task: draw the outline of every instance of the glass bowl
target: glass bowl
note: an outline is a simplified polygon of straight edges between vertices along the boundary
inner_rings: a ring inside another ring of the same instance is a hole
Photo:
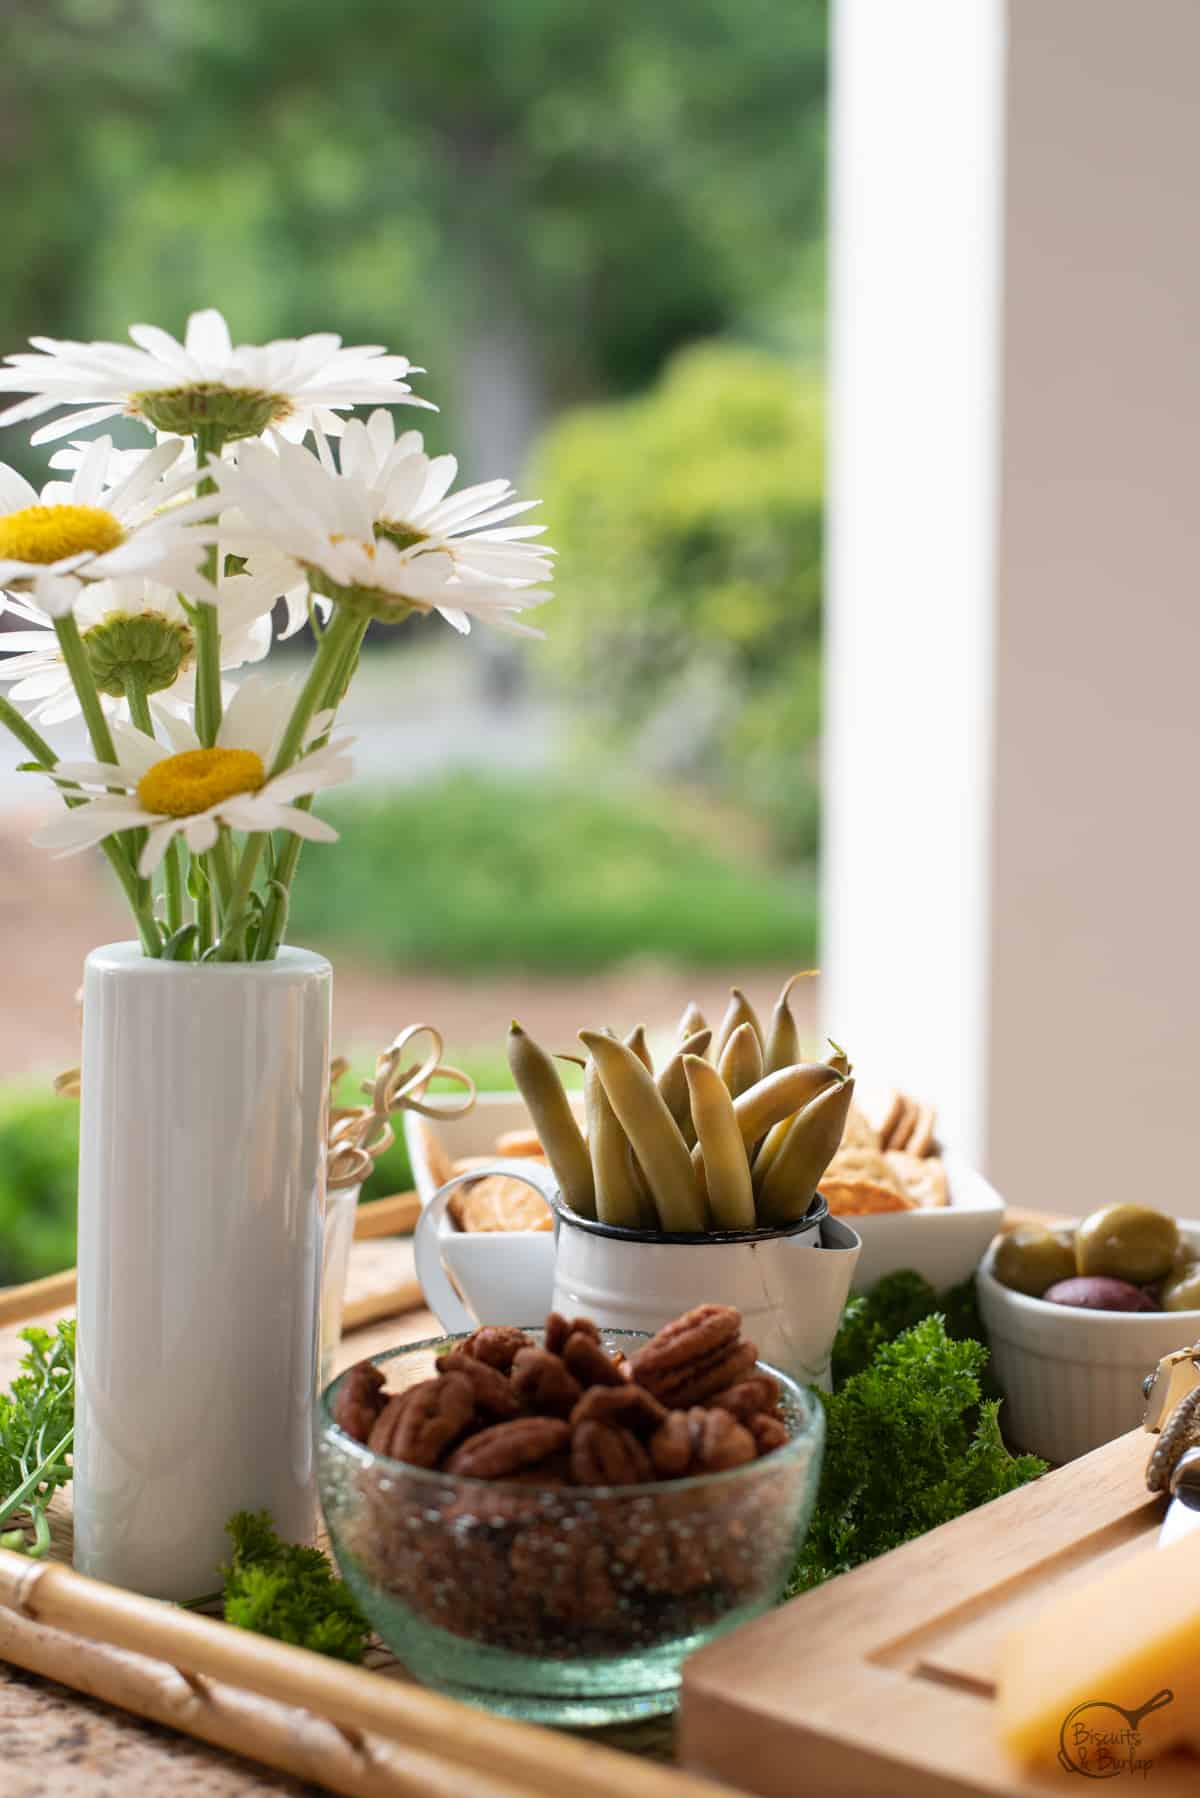
[[[824,1442],[824,1411],[816,1396],[762,1362],[778,1381],[789,1441],[760,1459],[727,1471],[637,1486],[591,1488],[479,1479],[419,1469],[372,1452],[339,1429],[331,1417],[340,1377],[322,1395],[319,1412],[318,1472],[322,1505],[339,1567],[369,1621],[415,1677],[443,1692],[517,1718],[570,1725],[600,1724],[670,1712],[676,1705],[683,1661],[693,1650],[769,1608],[780,1596],[815,1504]],[[393,1392],[435,1375],[435,1359],[465,1339],[449,1335],[373,1357]],[[604,1331],[605,1346],[633,1354],[648,1337],[630,1332]]]

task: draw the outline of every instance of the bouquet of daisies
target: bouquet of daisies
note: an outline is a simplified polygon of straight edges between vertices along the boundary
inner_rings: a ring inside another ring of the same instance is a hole
[[[539,636],[518,614],[546,599],[552,552],[537,541],[543,526],[515,521],[529,508],[502,479],[454,491],[455,458],[427,456],[419,432],[397,433],[388,406],[430,406],[411,391],[407,377],[424,372],[377,346],[346,347],[332,334],[235,348],[220,313],[194,313],[182,344],[158,327],[132,326],[131,345],[40,340],[0,368],[0,391],[26,395],[0,414],[0,425],[70,409],[33,433],[33,444],[68,439],[50,458],[57,475],[38,492],[16,471],[0,463],[0,607],[22,626],[0,635],[1,720],[62,797],[64,812],[34,840],[64,855],[100,845],[127,894],[146,955],[178,960],[270,960],[278,951],[303,840],[332,841],[336,833],[312,811],[315,795],[351,775],[350,740],[333,732],[369,623],[394,624],[434,611],[461,633],[475,617],[510,633]],[[224,677],[268,655],[277,607],[285,637],[309,623],[317,648],[302,680]],[[95,761],[60,760],[43,730],[82,712]],[[137,419],[154,441],[136,450],[73,434],[117,416]],[[365,421],[344,414],[373,405]]]

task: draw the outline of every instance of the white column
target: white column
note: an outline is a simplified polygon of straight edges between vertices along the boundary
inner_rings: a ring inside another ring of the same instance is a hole
[[[1200,827],[1193,796],[1200,763],[1200,229],[1200,6],[1191,0],[839,0],[835,48],[833,373],[825,898],[827,1025],[875,1078],[893,1078],[939,1100],[948,1137],[987,1168],[1013,1202],[1074,1210],[1133,1196],[1183,1213],[1200,1211],[1193,1094],[1200,1091],[1200,977],[1191,947],[1200,888]]]

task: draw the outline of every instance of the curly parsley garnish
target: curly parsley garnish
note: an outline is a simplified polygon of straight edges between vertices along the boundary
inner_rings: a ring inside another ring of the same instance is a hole
[[[319,1549],[282,1542],[273,1529],[269,1511],[237,1513],[225,1527],[234,1544],[233,1561],[225,1568],[224,1617],[229,1624],[346,1661],[361,1662],[370,1629],[345,1585],[336,1577],[326,1556]]]
[[[54,1492],[73,1478],[70,1457],[74,1433],[75,1321],[64,1319],[58,1321],[54,1334],[33,1325],[18,1332],[29,1347],[20,1364],[21,1370],[8,1393],[0,1395],[0,1527],[16,1518],[18,1526],[1,1530],[0,1546],[44,1558],[51,1544],[47,1511]]]
[[[921,1302],[914,1275],[894,1275],[895,1284],[868,1297],[853,1314],[846,1314],[851,1338],[840,1338],[843,1366],[860,1364],[824,1402],[827,1413],[827,1445],[816,1512],[788,1587],[792,1596],[869,1560],[1041,1475],[1046,1465],[1034,1456],[1012,1456],[1002,1441],[998,1424],[999,1400],[983,1398],[981,1384],[989,1351],[978,1340],[952,1340],[941,1313],[926,1315],[889,1341],[880,1337]]]

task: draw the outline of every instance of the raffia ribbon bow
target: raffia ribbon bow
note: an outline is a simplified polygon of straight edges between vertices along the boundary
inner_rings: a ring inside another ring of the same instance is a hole
[[[395,1141],[390,1115],[404,1108],[430,1118],[448,1120],[464,1116],[475,1105],[476,1085],[467,1073],[441,1062],[445,1042],[435,1027],[420,1023],[407,1026],[377,1058],[374,1082],[364,1081],[361,1089],[371,1102],[366,1105],[331,1109],[328,1148],[327,1183],[330,1191],[359,1185],[370,1173],[375,1161]],[[464,1093],[435,1101],[427,1090],[435,1077],[461,1083]],[[405,1059],[415,1038],[427,1035],[431,1046],[423,1059],[406,1066]],[[331,1090],[350,1066],[340,1058],[331,1067]]]

